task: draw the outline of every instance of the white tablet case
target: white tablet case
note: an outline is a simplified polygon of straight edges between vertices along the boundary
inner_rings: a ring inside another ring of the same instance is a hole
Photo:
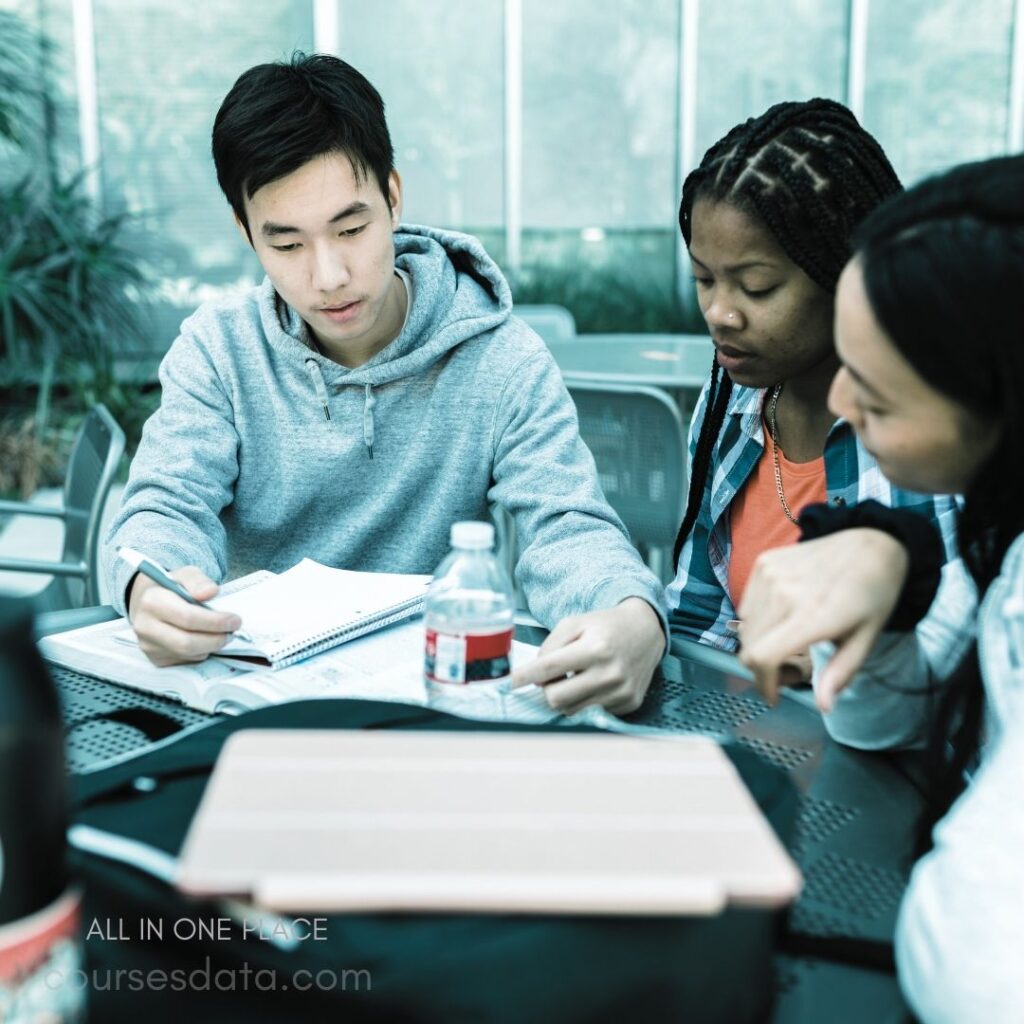
[[[454,911],[616,914],[715,914],[728,905],[776,907],[796,898],[802,878],[721,748],[704,737],[642,738],[605,735],[281,730],[245,730],[226,743],[186,840],[180,865],[179,888],[195,895],[246,895],[259,906],[278,911]]]

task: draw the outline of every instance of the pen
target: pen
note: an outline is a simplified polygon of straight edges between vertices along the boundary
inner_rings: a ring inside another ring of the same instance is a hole
[[[191,604],[211,610],[209,605],[196,599],[179,583],[169,576],[167,572],[151,559],[134,549],[125,546],[117,547],[117,555],[128,564],[163,588],[167,589]],[[237,630],[233,635],[246,642],[253,643],[252,637],[241,630]]]

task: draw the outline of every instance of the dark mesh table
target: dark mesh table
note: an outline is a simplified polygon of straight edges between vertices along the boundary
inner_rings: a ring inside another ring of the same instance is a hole
[[[643,706],[628,721],[680,731],[711,730],[731,737],[768,762],[787,770],[801,796],[800,816],[790,851],[803,869],[806,885],[791,915],[794,929],[819,936],[845,936],[890,941],[906,880],[915,819],[921,801],[910,757],[855,752],[830,741],[819,715],[807,702],[791,696],[770,709],[743,679],[682,657],[666,657]],[[893,1024],[907,1020],[907,1012],[892,975],[808,958],[779,955],[776,960],[779,995],[774,1024],[862,1024]],[[71,772],[80,772],[147,746],[151,738],[129,722],[131,714],[156,712],[184,728],[209,721],[211,717],[168,701],[63,669],[52,670],[61,693],[68,732],[68,759]]]
[[[857,752],[832,742],[810,700],[789,694],[774,709],[765,704],[745,680],[683,658],[666,658],[644,705],[629,721],[681,730],[718,729],[769,762],[786,770],[800,793],[800,814],[790,851],[804,872],[804,888],[792,911],[792,929],[823,937],[847,936],[888,942],[892,939],[898,908],[907,881],[916,817],[922,799],[914,775],[917,764],[913,756]],[[774,1024],[863,1024],[901,1024],[910,1017],[892,975],[839,965],[816,959],[779,956],[776,961],[779,994]]]

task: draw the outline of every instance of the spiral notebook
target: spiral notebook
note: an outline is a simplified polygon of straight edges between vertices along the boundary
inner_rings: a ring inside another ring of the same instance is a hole
[[[255,585],[210,600],[211,607],[238,614],[252,643],[235,638],[219,651],[220,656],[263,658],[274,669],[283,668],[353,639],[420,614],[431,577],[427,575],[358,572],[332,568],[306,558],[282,574],[272,576]]]

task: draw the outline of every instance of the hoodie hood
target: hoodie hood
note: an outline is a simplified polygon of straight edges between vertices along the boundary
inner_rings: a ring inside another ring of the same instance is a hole
[[[407,274],[410,306],[399,336],[364,365],[350,370],[322,356],[311,340],[309,328],[296,311],[280,299],[268,277],[261,286],[259,297],[261,317],[268,339],[288,357],[303,359],[324,419],[331,420],[330,391],[353,386],[364,388],[362,425],[363,441],[369,457],[373,459],[375,388],[420,373],[463,342],[499,327],[510,317],[512,305],[511,291],[501,272],[474,236],[417,225],[401,225],[394,235],[396,268]]]
[[[469,235],[417,225],[400,225],[394,236],[397,267],[409,276],[410,306],[402,331],[392,342],[362,366],[350,370],[320,355],[312,344],[308,327],[298,314],[279,299],[268,278],[260,288],[261,315],[269,338],[278,348],[287,347],[304,360],[313,360],[328,387],[341,384],[373,387],[418,374],[461,343],[502,325],[512,313],[512,296],[504,276],[477,239]]]

